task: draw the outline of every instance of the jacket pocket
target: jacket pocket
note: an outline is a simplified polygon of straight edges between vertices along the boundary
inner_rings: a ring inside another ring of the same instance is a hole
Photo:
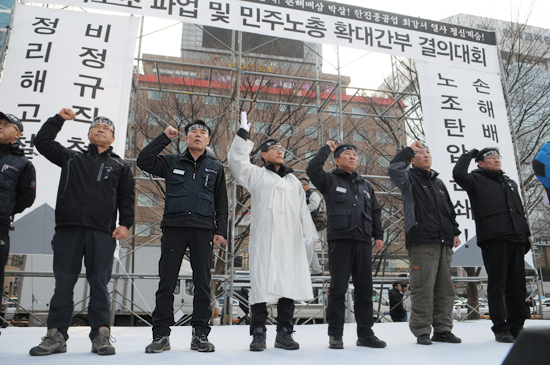
[[[349,228],[350,222],[351,209],[333,209],[328,211],[328,224],[331,230],[343,230]]]
[[[214,197],[211,195],[198,192],[197,196],[199,199],[198,198],[199,210],[199,214],[205,217],[212,218],[214,217]]]

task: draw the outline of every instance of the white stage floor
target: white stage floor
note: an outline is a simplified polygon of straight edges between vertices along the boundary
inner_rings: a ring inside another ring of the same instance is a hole
[[[7,328],[1,330],[0,343],[0,363],[8,365],[27,364],[53,365],[66,364],[74,365],[97,364],[136,365],[160,362],[164,363],[251,364],[276,364],[280,365],[297,364],[383,364],[388,365],[407,364],[484,365],[499,364],[504,360],[512,345],[495,342],[491,329],[491,321],[477,321],[473,322],[455,322],[454,333],[464,341],[460,344],[435,343],[430,346],[417,345],[416,340],[408,328],[408,323],[384,323],[374,325],[374,331],[377,336],[387,342],[388,346],[384,349],[374,349],[356,346],[355,324],[345,324],[344,350],[333,350],[328,348],[327,325],[308,325],[295,327],[295,340],[300,343],[300,349],[295,351],[274,348],[275,326],[268,326],[267,349],[262,352],[249,352],[248,347],[251,339],[248,333],[248,326],[225,326],[213,328],[208,339],[217,346],[215,353],[200,353],[190,350],[191,327],[173,327],[171,338],[171,350],[160,354],[146,354],[143,349],[150,343],[152,335],[150,327],[113,327],[113,333],[117,354],[113,356],[99,356],[90,352],[91,346],[88,336],[89,327],[72,327],[69,332],[68,353],[33,358],[28,353],[30,348],[40,343],[41,337],[45,335],[46,328]],[[550,321],[536,320],[528,320],[525,327],[542,326],[550,329]]]

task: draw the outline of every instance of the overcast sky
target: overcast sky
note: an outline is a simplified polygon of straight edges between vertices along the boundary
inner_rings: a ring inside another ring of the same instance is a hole
[[[386,2],[359,0],[344,0],[343,3],[432,20],[439,20],[457,14],[462,13],[504,20],[518,21],[534,26],[550,29],[550,0],[460,0],[456,1],[414,0],[391,0]],[[383,79],[391,73],[390,56],[346,48],[340,48],[341,74],[352,76],[352,85],[357,87],[374,88],[381,84]],[[178,23],[165,19],[161,19],[146,17],[145,22],[142,50],[145,53],[180,56],[181,32],[181,27]],[[323,46],[324,65],[323,72],[336,74],[336,70],[329,64],[336,65],[335,46]]]

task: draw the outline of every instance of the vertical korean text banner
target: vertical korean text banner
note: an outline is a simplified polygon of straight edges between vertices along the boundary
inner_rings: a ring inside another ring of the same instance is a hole
[[[498,67],[484,70],[441,64],[425,61],[416,61],[421,94],[425,136],[433,157],[433,168],[440,173],[440,177],[447,186],[457,214],[457,220],[463,233],[461,236],[462,242],[475,236],[475,226],[472,215],[471,204],[466,193],[453,181],[452,170],[460,155],[474,148],[480,150],[486,147],[498,147],[503,157],[502,169],[512,179],[519,182],[514,155],[514,151],[500,76]],[[470,164],[470,171],[478,167],[473,159]],[[498,52],[495,46],[493,52]]]
[[[65,107],[73,109],[77,115],[76,120],[66,122],[56,140],[67,148],[85,151],[89,142],[87,136],[91,121],[98,115],[107,116],[115,122],[116,128],[114,151],[122,157],[124,154],[134,55],[139,24],[139,18],[124,16],[114,16],[76,12],[16,4],[13,28],[11,34],[9,51],[0,85],[1,111],[15,115],[23,122],[24,132],[20,141],[27,157],[35,165],[37,173],[37,199],[32,207],[16,217],[15,227],[18,231],[18,221],[32,218],[32,225],[37,229],[43,225],[41,219],[51,222],[54,211],[60,170],[38,153],[33,142],[35,135],[45,121]],[[53,232],[53,227],[44,227],[49,232]]]

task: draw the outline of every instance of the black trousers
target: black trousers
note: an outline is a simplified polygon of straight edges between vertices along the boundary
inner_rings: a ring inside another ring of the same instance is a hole
[[[493,325],[492,329],[494,333],[509,331],[513,334],[517,334],[523,327],[528,309],[525,302],[526,294],[526,286],[524,256],[524,251],[525,245],[521,243],[506,241],[490,241],[482,242],[481,247],[484,263],[488,276],[488,296],[489,312]]]
[[[2,303],[3,292],[5,275],[5,265],[7,265],[10,247],[10,242],[8,233],[0,231],[0,316],[4,318],[5,312],[3,311],[8,309],[7,308],[3,308]],[[4,323],[0,320],[0,326]]]
[[[293,299],[285,298],[283,297],[278,300],[277,307],[277,331],[287,328],[293,331],[293,326],[292,319],[294,315],[295,304]],[[265,325],[267,320],[268,314],[266,302],[253,304],[251,307],[251,315],[250,334],[252,335],[255,328],[262,327],[266,332],[267,330]]]
[[[210,291],[211,271],[213,247],[212,245],[213,231],[206,229],[175,227],[164,227],[161,242],[161,257],[159,263],[159,272],[160,280],[158,290],[156,294],[156,307],[153,313],[153,335],[170,336],[170,328],[174,323],[174,315],[173,311],[174,293],[182,261],[187,248],[190,248],[190,261],[193,272],[194,294],[191,325],[197,330],[207,334],[210,332],[209,322],[212,314],[210,303],[211,298]]]
[[[329,266],[331,278],[327,310],[328,336],[342,336],[343,332],[345,319],[345,301],[350,275],[352,276],[354,288],[354,312],[357,325],[357,334],[359,338],[375,335],[372,329],[373,324],[372,281],[372,245],[354,240],[337,240],[329,242]]]
[[[58,227],[52,241],[52,246],[54,255],[53,266],[55,281],[55,287],[54,294],[50,302],[50,307],[47,322],[48,329],[56,328],[68,339],[68,328],[71,322],[74,307],[73,292],[81,270],[83,257],[86,270],[86,275],[90,290],[90,296],[88,308],[88,319],[91,329],[89,336],[92,340],[98,336],[99,327],[110,327],[110,298],[107,286],[111,278],[113,263],[113,256],[116,246],[116,241],[109,233],[82,227]]]

